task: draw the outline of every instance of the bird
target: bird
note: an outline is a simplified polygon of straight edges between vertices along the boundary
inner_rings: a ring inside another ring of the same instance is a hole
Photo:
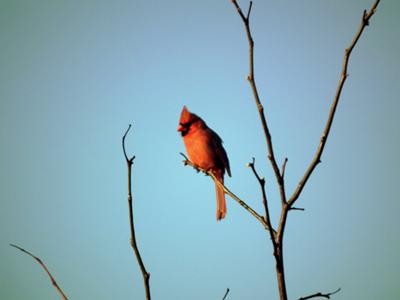
[[[227,154],[223,146],[223,142],[217,133],[207,126],[206,122],[196,114],[192,113],[184,106],[181,113],[177,131],[180,132],[184,142],[187,153],[191,162],[202,169],[207,171],[211,171],[220,182],[223,183],[225,170],[230,177],[231,175],[229,160]],[[216,207],[216,217],[217,221],[224,219],[227,213],[225,194],[223,188],[214,179],[215,183],[217,204]]]

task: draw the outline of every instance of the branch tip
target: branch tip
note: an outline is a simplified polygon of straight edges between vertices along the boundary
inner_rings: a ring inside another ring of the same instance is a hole
[[[246,18],[246,21],[249,22],[249,20],[250,16],[253,3],[254,2],[250,1],[248,11]]]
[[[366,8],[363,13],[363,17],[362,18],[365,25],[365,26],[369,26],[369,19],[370,15],[368,14]],[[374,8],[372,11],[375,12]]]
[[[124,156],[126,160],[126,161],[128,164],[132,164],[134,159],[135,159],[135,156],[131,156],[133,157],[129,158],[126,152],[125,143],[125,141],[126,137],[132,126],[130,123],[122,138],[122,144]]]
[[[64,293],[58,285],[56,281],[53,276],[48,269],[41,259],[30,252],[19,246],[11,243],[9,244],[12,248],[13,247],[30,256],[38,262],[42,268],[47,274],[52,284],[55,288],[58,293],[63,300],[68,300],[67,296]]]
[[[296,207],[290,207],[289,210],[296,210],[301,211],[305,211],[305,208],[302,208],[298,207],[300,208]]]
[[[282,180],[281,184],[283,185],[284,184],[283,182],[285,174],[286,167],[288,160],[287,156],[284,160],[284,162],[283,162],[281,170],[282,170],[281,173],[281,182]]]
[[[188,157],[183,153],[181,151],[179,154],[184,157],[185,161],[189,161]]]
[[[150,284],[149,281],[150,275],[147,271],[144,264],[139,251],[136,240],[134,223],[133,202],[131,182],[131,173],[133,162],[135,156],[128,158],[126,151],[125,144],[125,140],[128,133],[131,127],[130,123],[128,127],[122,138],[123,153],[127,163],[128,175],[128,195],[129,217],[129,221],[130,231],[131,235],[130,244],[135,255],[141,271],[143,279],[145,290],[146,296],[146,300],[151,300]]]
[[[230,290],[228,287],[227,289],[224,296],[223,296],[222,300],[225,300],[226,299],[228,294]]]

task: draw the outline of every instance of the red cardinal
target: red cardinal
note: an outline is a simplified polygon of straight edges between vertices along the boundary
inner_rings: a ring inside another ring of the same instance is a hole
[[[200,117],[195,114],[189,112],[185,105],[182,110],[178,128],[177,130],[181,132],[188,155],[191,161],[196,165],[203,169],[212,171],[219,180],[223,183],[225,169],[230,177],[231,176],[229,162],[226,152],[222,145],[222,139],[210,128],[206,124]],[[217,205],[216,217],[218,221],[222,219],[226,216],[227,210],[224,190],[215,182],[216,189]]]

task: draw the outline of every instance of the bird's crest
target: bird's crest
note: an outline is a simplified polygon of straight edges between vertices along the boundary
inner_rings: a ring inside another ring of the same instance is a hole
[[[191,117],[191,113],[189,111],[186,106],[184,106],[181,113],[180,119],[180,123],[184,124],[189,122]]]
[[[186,106],[184,106],[181,113],[180,119],[180,123],[183,124],[189,124],[200,118],[198,116],[192,113],[188,110]]]

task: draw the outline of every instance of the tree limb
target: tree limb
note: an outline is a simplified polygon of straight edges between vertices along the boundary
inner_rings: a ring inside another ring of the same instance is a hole
[[[273,148],[272,139],[267,122],[264,112],[264,109],[259,96],[257,88],[255,79],[254,66],[254,41],[251,33],[250,24],[250,17],[252,5],[252,1],[250,1],[247,16],[244,15],[241,9],[236,0],[231,0],[238,12],[242,20],[245,27],[249,46],[249,74],[247,78],[251,87],[262,125],[267,145],[268,158],[272,165],[279,188],[281,197],[282,203],[286,203],[286,195],[284,186],[283,179],[276,161]]]
[[[131,179],[133,160],[136,158],[133,155],[130,159],[127,155],[125,147],[125,139],[131,127],[130,123],[129,126],[122,138],[122,143],[123,153],[126,160],[128,171],[128,194],[129,216],[131,236],[131,245],[133,249],[142,273],[145,288],[146,296],[146,300],[151,300],[150,287],[149,278],[150,280],[150,273],[148,273],[145,267],[138,248],[136,240],[134,223],[133,206],[133,201],[131,185]]]
[[[260,215],[253,209],[244,201],[237,196],[232,192],[218,179],[216,177],[211,171],[203,169],[198,166],[189,160],[187,156],[185,154],[181,153],[180,154],[185,158],[183,161],[184,166],[189,165],[199,172],[200,171],[205,174],[211,177],[224,191],[227,194],[257,219],[263,226],[267,231],[270,231],[270,228],[273,232],[275,236],[276,232],[276,231],[267,224],[265,219]]]
[[[273,228],[272,224],[271,226],[271,221],[269,211],[268,202],[265,187],[266,182],[264,177],[260,177],[255,167],[255,159],[253,156],[252,162],[247,164],[252,170],[259,183],[261,189],[263,201],[263,203],[265,210],[265,220],[269,228]],[[275,239],[275,235],[274,231],[269,231],[270,233],[270,237],[272,241],[275,250],[276,244]]]
[[[343,58],[343,62],[341,75],[338,84],[335,96],[331,105],[327,121],[324,129],[320,138],[320,142],[316,152],[309,166],[305,172],[303,176],[299,182],[296,189],[288,201],[289,207],[293,205],[299,197],[304,187],[315,168],[321,161],[320,159],[326,143],[329,134],[336,110],[341,94],[344,84],[348,76],[349,76],[347,72],[349,59],[352,52],[359,39],[365,28],[365,27],[369,25],[369,21],[372,16],[376,11],[380,0],[377,0],[372,6],[368,12],[364,10],[359,28],[354,37],[349,47],[345,49],[345,53]]]
[[[259,97],[254,74],[254,42],[250,28],[250,18],[252,3],[250,0],[249,8],[246,16],[245,16],[236,0],[231,0],[243,22],[246,32],[249,48],[249,74],[247,78],[250,84],[259,114],[263,129],[267,145],[268,159],[270,160],[279,188],[282,207],[276,238],[273,243],[280,297],[281,300],[287,300],[286,284],[285,283],[283,259],[283,237],[288,214],[289,210],[305,210],[293,206],[300,195],[311,174],[320,160],[323,151],[327,140],[334,116],[344,83],[348,75],[347,70],[349,58],[352,51],[359,39],[365,27],[369,25],[369,20],[375,12],[380,0],[376,1],[368,12],[364,11],[360,27],[353,39],[349,47],[346,49],[343,61],[343,67],[341,77],[339,81],[336,93],[332,103],[326,124],[321,137],[319,145],[313,159],[308,167],[291,197],[287,200],[286,195],[284,178],[287,159],[284,162],[280,172],[274,154],[272,140],[262,105]],[[260,182],[260,178],[253,168],[253,171],[262,186],[266,183]],[[263,196],[264,206],[266,202]],[[266,205],[266,213],[269,209]]]
[[[299,298],[298,300],[305,300],[318,297],[323,298],[331,299],[330,298],[330,296],[337,293],[342,289],[340,288],[338,288],[338,289],[330,293],[328,293],[324,294],[320,292],[307,296]]]
[[[35,259],[40,265],[42,267],[49,277],[52,283],[56,290],[59,294],[62,300],[68,300],[67,296],[64,293],[61,289],[52,275],[43,262],[40,258],[34,255],[30,252],[14,244],[8,244],[11,246],[19,250]]]
[[[271,163],[279,189],[282,206],[282,211],[286,212],[287,202],[283,175],[281,174],[274,155],[272,140],[264,112],[264,109],[259,97],[255,80],[254,67],[254,42],[250,28],[250,16],[252,5],[252,1],[250,1],[248,12],[246,18],[236,0],[231,0],[238,12],[244,24],[249,46],[249,74],[247,78],[251,87],[262,125],[267,145],[268,158]],[[276,270],[280,296],[281,300],[287,300],[286,284],[284,274],[283,248],[281,236],[278,229],[278,234],[274,234],[274,239],[272,239],[273,248],[273,252],[276,262]],[[282,167],[282,171],[283,173],[286,166],[286,161]]]

